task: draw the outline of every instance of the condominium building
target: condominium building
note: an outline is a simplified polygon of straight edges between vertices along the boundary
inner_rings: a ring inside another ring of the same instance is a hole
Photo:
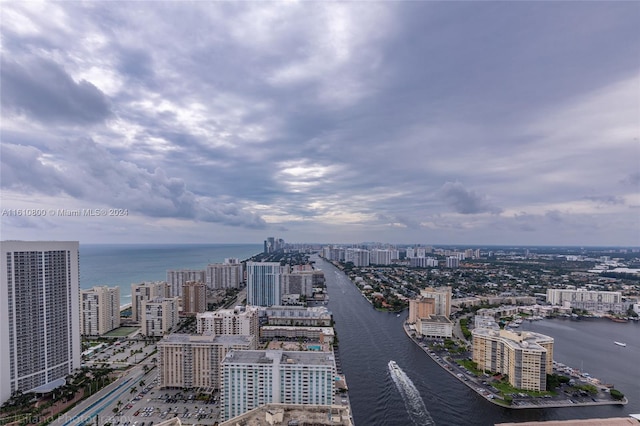
[[[183,284],[182,297],[182,314],[189,315],[205,312],[207,307],[206,296],[206,286],[204,282],[189,281]]]
[[[80,308],[81,312],[80,321],[80,326],[81,334],[87,336],[98,336],[120,327],[120,294],[119,287],[96,286],[91,289],[80,291]]]
[[[341,247],[325,246],[322,251],[322,256],[330,261],[345,261],[345,249]]]
[[[259,332],[259,313],[256,307],[247,306],[246,308],[222,309],[217,311],[200,313],[196,315],[197,332],[201,334],[206,333],[211,333],[215,335],[247,335],[258,336]]]
[[[167,270],[167,285],[168,283],[170,293],[168,297],[178,297],[182,296],[182,290],[184,285],[188,282],[206,282],[206,270],[184,269],[179,270]]]
[[[226,420],[244,413],[261,405],[271,403],[328,405],[332,404],[335,387],[334,380],[336,372],[335,361],[332,355],[323,352],[305,351],[298,352],[294,351],[268,350],[264,351],[230,351],[222,362],[221,418]]]
[[[197,388],[208,391],[220,389],[220,364],[230,350],[256,350],[256,336],[240,335],[221,335],[217,336],[208,333],[203,335],[173,334],[164,337],[157,345],[159,355],[158,372],[160,388]]]
[[[0,403],[5,402],[15,392],[47,392],[65,383],[65,377],[81,366],[79,287],[79,242],[53,242],[2,241],[0,245],[0,358]]]
[[[255,306],[266,306],[279,305],[281,302],[281,286],[283,267],[277,262],[247,262],[246,266],[247,270],[247,304]]]
[[[225,263],[208,264],[206,271],[206,279],[207,287],[211,289],[219,289],[240,288],[241,284],[244,280],[243,265],[236,260],[238,259],[225,259]]]
[[[311,307],[283,306],[272,306],[263,310],[269,325],[285,325],[308,326],[331,326],[332,314],[325,306]]]
[[[449,318],[451,314],[451,310],[452,288],[448,286],[434,288],[430,287],[421,290],[420,294],[423,298],[427,298],[434,299],[435,309],[435,314],[445,316]]]
[[[313,288],[319,286],[324,285],[324,273],[321,271],[298,271],[282,275],[282,295],[286,295],[295,294],[309,297],[313,295]]]
[[[162,336],[170,331],[178,322],[179,297],[171,298],[160,298],[149,300],[144,300],[142,303],[141,333],[146,336]]]
[[[547,302],[554,305],[562,305],[567,304],[572,308],[582,309],[596,313],[602,313],[610,311],[617,313],[624,313],[628,308],[628,304],[623,303],[621,292],[601,291],[594,291],[581,288],[576,290],[570,289],[547,289]]]
[[[345,263],[352,262],[355,267],[364,267],[369,266],[370,262],[370,254],[368,250],[356,248],[349,248],[345,250],[345,255],[344,259]]]
[[[377,265],[391,265],[393,260],[397,260],[399,257],[397,250],[385,249],[374,249],[369,252],[370,260],[370,264]]]
[[[446,258],[446,267],[449,268],[458,268],[460,263],[460,258],[457,256],[450,256]]]
[[[432,315],[435,315],[435,299],[431,298],[420,298],[409,300],[409,310],[408,323],[413,324],[420,318],[426,318]]]
[[[515,332],[504,330],[498,330],[486,328],[477,328],[472,331],[473,341],[473,360],[480,370],[487,370],[508,375],[509,383],[515,388],[540,391],[546,389],[546,375],[553,372],[553,349],[554,339],[548,336],[532,332]]]
[[[141,322],[142,312],[142,305],[143,301],[146,301],[159,298],[165,298],[172,297],[170,289],[167,283],[162,281],[158,281],[154,282],[145,282],[138,284],[131,284],[132,304],[132,319],[137,322]]]
[[[453,330],[453,323],[446,317],[442,315],[429,315],[431,316],[417,318],[415,325],[416,333],[420,336],[430,338],[451,338]]]
[[[409,259],[410,263],[409,263],[411,267],[425,268],[432,267],[438,267],[438,261],[436,258],[426,257],[413,257]]]

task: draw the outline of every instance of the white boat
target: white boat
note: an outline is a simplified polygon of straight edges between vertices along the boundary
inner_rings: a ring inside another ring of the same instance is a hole
[[[625,343],[614,341],[615,344],[622,347],[626,347],[626,343]]]

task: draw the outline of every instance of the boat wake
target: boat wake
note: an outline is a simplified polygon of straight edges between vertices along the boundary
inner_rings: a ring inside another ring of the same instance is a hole
[[[390,375],[404,402],[406,410],[409,414],[412,421],[416,426],[435,426],[435,422],[427,410],[419,392],[411,380],[401,368],[397,365],[395,361],[391,360],[388,364]]]

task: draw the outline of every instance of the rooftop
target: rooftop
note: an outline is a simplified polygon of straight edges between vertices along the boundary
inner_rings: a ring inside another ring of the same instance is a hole
[[[281,364],[318,365],[335,366],[335,361],[333,355],[322,352],[310,351],[293,351],[271,350],[243,351],[230,351],[222,362],[228,364],[272,364],[276,363]]]
[[[321,426],[353,426],[350,416],[349,409],[345,406],[300,405],[296,404],[266,404],[258,407],[246,413],[221,423],[220,426],[233,426],[240,425],[244,426],[281,425],[294,426],[311,424]]]

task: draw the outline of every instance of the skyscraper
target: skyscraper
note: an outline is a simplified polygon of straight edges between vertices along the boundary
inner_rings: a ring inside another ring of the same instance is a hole
[[[97,286],[87,290],[81,290],[80,294],[81,327],[80,325],[81,334],[87,336],[95,336],[104,334],[120,326],[120,296],[119,287]]]
[[[63,384],[65,377],[80,367],[81,357],[79,301],[79,277],[78,242],[53,242],[2,241],[0,248],[0,343],[0,401],[5,402],[13,392],[47,391]]]
[[[247,262],[247,304],[257,306],[266,306],[279,305],[281,302],[281,284],[282,268],[279,262]]]

